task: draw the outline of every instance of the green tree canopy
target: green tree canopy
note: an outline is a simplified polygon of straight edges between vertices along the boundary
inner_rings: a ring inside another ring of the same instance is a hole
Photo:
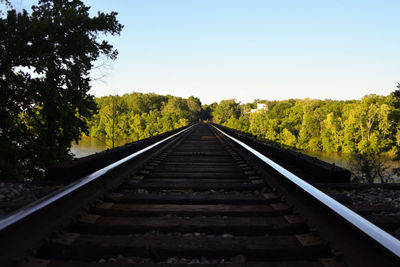
[[[0,117],[0,145],[2,150],[0,154],[1,175],[6,177],[18,175],[25,178],[40,175],[46,166],[71,158],[69,151],[72,140],[78,141],[82,132],[87,132],[87,118],[91,117],[96,110],[96,105],[92,96],[88,94],[90,87],[90,72],[94,62],[102,55],[114,60],[118,53],[107,41],[102,38],[105,34],[118,35],[122,29],[122,25],[118,23],[115,11],[109,14],[99,13],[94,17],[89,17],[89,8],[78,0],[60,0],[56,1],[41,0],[32,9],[31,13],[24,11],[17,13],[14,9],[9,10],[5,18],[0,19],[0,53],[2,57],[0,63],[0,86],[1,90]]]
[[[240,115],[241,111],[239,104],[233,99],[231,100],[222,100],[216,108],[213,114],[214,120],[218,123],[222,124],[226,122],[232,117],[235,119],[238,119]]]
[[[214,121],[237,130],[250,133],[258,137],[283,145],[311,151],[320,150],[331,152],[360,153],[369,153],[378,154],[391,151],[393,154],[400,150],[400,83],[398,89],[388,96],[366,95],[360,100],[343,101],[304,99],[293,99],[278,101],[254,100],[254,102],[240,105],[233,100],[223,100],[218,105],[214,104],[213,108],[206,106]],[[260,102],[267,103],[268,109],[251,113],[249,107],[253,107]]]
[[[110,140],[113,145],[116,138],[126,138],[126,141],[134,141],[145,138],[171,130],[176,128],[185,126],[191,123],[198,121],[201,111],[201,103],[199,99],[194,97],[190,97],[186,99],[169,95],[165,96],[152,93],[146,94],[133,92],[122,96],[106,96],[94,99],[99,107],[99,112],[89,120],[90,128],[89,135],[93,137],[105,138],[104,141]]]

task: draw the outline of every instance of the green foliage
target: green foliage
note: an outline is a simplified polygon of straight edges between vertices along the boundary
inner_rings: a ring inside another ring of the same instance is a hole
[[[361,153],[353,153],[350,162],[351,160],[350,168],[352,172],[352,180],[355,182],[363,182],[372,183],[377,181],[384,183],[390,181],[389,174],[390,176],[388,160],[383,156],[372,151],[368,151]]]
[[[256,100],[252,103],[239,105],[233,100],[222,100],[219,105],[214,105],[212,109],[208,108],[215,122],[240,131],[250,133],[258,137],[277,144],[310,151],[344,152],[352,154],[352,169],[355,181],[366,182],[380,181],[384,182],[388,181],[388,161],[385,157],[384,153],[396,154],[400,160],[400,83],[398,89],[388,96],[366,95],[361,100],[355,101],[311,100],[313,99],[274,101]],[[268,107],[266,110],[260,110],[250,113],[250,109],[255,108],[257,103],[266,103]],[[244,114],[240,115],[240,110],[245,110]],[[400,167],[396,172],[400,173]]]
[[[223,124],[228,121],[232,116],[234,120],[235,119],[238,119],[241,113],[241,110],[239,104],[233,99],[231,100],[222,100],[218,105],[213,112],[213,117],[216,123]]]
[[[212,114],[213,114],[215,110],[218,105],[216,102],[215,102],[210,105],[206,105],[206,104],[201,106],[200,116],[199,114],[199,116],[201,120],[211,120],[212,118]]]
[[[171,96],[164,96],[151,93],[150,94],[133,93],[120,96],[107,96],[94,99],[99,107],[99,111],[89,122],[90,127],[89,136],[107,139],[111,140],[113,146],[117,138],[125,138],[134,141],[146,138],[172,130],[189,124],[198,121],[201,111],[201,103],[199,99],[192,96],[187,99]]]
[[[233,100],[225,100],[211,109],[207,106],[215,122],[240,131],[250,133],[260,138],[294,148],[313,151],[317,150],[331,152],[360,153],[367,153],[379,154],[390,151],[399,151],[400,143],[400,132],[397,127],[400,117],[400,91],[398,90],[389,96],[368,95],[357,101],[311,100],[313,99],[274,101],[256,100],[251,104],[244,104],[240,105]],[[269,108],[250,113],[250,108],[254,108],[257,103],[266,103]],[[246,111],[241,116],[241,110]]]
[[[96,112],[96,105],[92,96],[88,94],[90,87],[89,73],[93,66],[92,63],[102,55],[113,60],[118,54],[108,42],[99,37],[109,34],[115,35],[120,33],[122,26],[118,22],[114,11],[109,14],[101,13],[94,17],[89,17],[89,9],[79,0],[61,0],[57,1],[41,0],[32,10],[30,14],[25,11],[18,13],[14,9],[9,10],[6,16],[0,19],[0,52],[2,56],[0,62],[0,168],[0,177],[8,179],[16,178],[29,179],[41,176],[45,167],[71,158],[69,151],[72,140],[78,141],[82,132],[87,132],[87,120]]]
[[[343,133],[341,130],[342,121],[340,117],[336,117],[334,113],[330,112],[331,113],[327,114],[326,119],[322,121],[321,128],[321,142],[322,148],[324,151],[331,152],[336,152],[341,150],[341,148],[343,140]]]
[[[288,129],[284,128],[281,134],[280,139],[283,143],[284,144],[288,146],[294,147],[296,145],[297,141],[296,137],[291,133]]]

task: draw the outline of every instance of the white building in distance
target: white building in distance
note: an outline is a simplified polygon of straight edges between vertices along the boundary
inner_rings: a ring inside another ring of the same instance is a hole
[[[256,109],[251,109],[250,112],[251,113],[257,112],[265,110],[267,110],[267,105],[264,103],[259,103],[258,102],[257,107]]]

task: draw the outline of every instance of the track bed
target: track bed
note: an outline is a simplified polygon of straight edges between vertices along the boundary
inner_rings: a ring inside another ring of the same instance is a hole
[[[291,266],[345,266],[349,263],[342,256],[342,252],[331,246],[330,241],[320,234],[316,227],[311,225],[306,215],[302,214],[292,202],[286,200],[285,192],[268,182],[268,178],[254,166],[254,162],[236,148],[211,126],[201,122],[166,149],[149,160],[137,171],[125,175],[122,183],[112,190],[104,193],[100,199],[92,203],[69,223],[65,223],[65,228],[51,235],[40,245],[20,264],[24,266],[38,266],[42,267],[63,266],[85,267],[96,266],[176,266],[189,265],[196,266],[272,266],[276,267]],[[347,198],[340,195],[334,197],[343,203],[352,204]],[[371,211],[358,207],[361,212],[370,215]]]
[[[200,124],[190,135],[151,161],[131,179],[127,180],[113,192],[108,193],[104,200],[91,206],[89,210],[77,220],[69,225],[67,230],[49,241],[38,250],[36,257],[50,262],[48,266],[89,266],[125,263],[132,265],[171,263],[221,264],[225,266],[235,266],[246,263],[255,266],[322,266],[323,261],[334,261],[330,248],[311,228],[302,217],[294,212],[292,207],[282,200],[281,195],[263,181],[242,157],[238,155],[222,137],[205,124]]]

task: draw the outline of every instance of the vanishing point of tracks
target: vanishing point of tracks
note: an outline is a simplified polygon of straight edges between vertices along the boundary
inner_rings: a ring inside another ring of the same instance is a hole
[[[209,124],[199,123],[164,142],[94,173],[60,191],[19,211],[0,222],[0,259],[5,265],[40,266],[181,266],[186,264],[205,266],[398,266],[400,251],[397,240],[351,212],[336,202],[286,171],[239,144]]]

